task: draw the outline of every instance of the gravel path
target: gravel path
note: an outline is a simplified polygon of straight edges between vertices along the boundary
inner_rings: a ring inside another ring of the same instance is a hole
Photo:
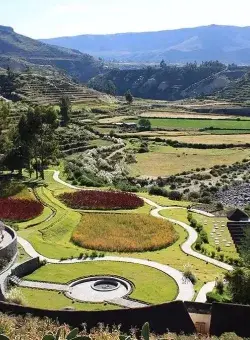
[[[202,303],[206,302],[206,294],[210,292],[214,289],[216,283],[214,280],[213,282],[209,282],[204,285],[200,290],[197,296],[195,301],[198,302],[202,302]]]

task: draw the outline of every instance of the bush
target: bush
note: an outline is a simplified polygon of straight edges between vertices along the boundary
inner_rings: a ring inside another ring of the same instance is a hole
[[[152,195],[161,196],[168,197],[168,191],[160,187],[156,186],[152,186],[149,190],[149,194]]]
[[[223,280],[218,280],[216,283],[216,289],[219,294],[222,295],[224,291],[224,284]]]
[[[182,193],[181,193],[178,191],[170,191],[169,196],[168,195],[169,199],[177,201],[180,201],[182,198]]]
[[[207,233],[203,230],[200,232],[200,237],[202,242],[208,244],[208,237]]]
[[[12,288],[6,295],[6,298],[7,302],[12,303],[19,305],[23,305],[23,307],[26,303],[25,299],[20,290],[16,288]]]
[[[183,274],[184,278],[185,278],[191,281],[193,283],[191,284],[195,284],[197,281],[197,280],[195,276],[192,272],[191,269],[186,269]]]

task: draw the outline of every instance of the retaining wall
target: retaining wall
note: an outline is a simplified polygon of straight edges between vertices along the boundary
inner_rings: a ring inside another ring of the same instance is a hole
[[[150,329],[154,332],[160,334],[166,333],[167,331],[179,333],[191,334],[195,333],[195,327],[187,311],[183,302],[179,301],[175,301],[170,303],[142,308],[134,309],[127,309],[107,311],[69,311],[61,310],[57,311],[43,310],[34,308],[26,307],[0,302],[0,311],[6,313],[10,313],[18,315],[24,315],[29,314],[40,317],[48,317],[61,323],[67,323],[72,326],[79,326],[85,322],[89,330],[101,323],[108,325],[121,325],[122,331],[129,332],[133,326],[140,329],[147,320],[150,324]]]
[[[15,231],[11,228],[7,226],[5,227],[5,231],[9,233],[11,235],[12,239],[12,241],[5,247],[0,249],[0,258],[6,258],[11,259],[16,255],[17,251],[17,237]]]
[[[21,278],[22,277],[30,274],[36,270],[41,267],[39,257],[35,258],[33,258],[19,265],[18,266],[11,270],[11,275],[13,275]]]

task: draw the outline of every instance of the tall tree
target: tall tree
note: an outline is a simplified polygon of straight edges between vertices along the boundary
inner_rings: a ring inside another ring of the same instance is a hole
[[[132,94],[130,90],[128,90],[125,94],[125,98],[128,104],[132,104],[133,100],[133,98]]]
[[[27,113],[20,118],[17,135],[14,142],[14,149],[19,151],[18,153],[22,159],[19,163],[20,166],[26,167],[30,171],[33,162],[37,178],[40,171],[41,178],[44,179],[44,167],[49,164],[49,161],[56,157],[58,148],[57,142],[55,138],[55,131],[58,126],[58,117],[56,112],[52,107],[47,108],[37,107],[34,109],[30,108]]]
[[[9,105],[5,103],[0,101],[0,154],[2,154],[6,152],[6,150],[8,139],[8,135],[6,132],[8,128],[9,122],[10,109]]]
[[[62,122],[63,126],[67,126],[70,121],[71,111],[71,104],[70,100],[68,96],[64,96],[61,98],[60,105],[60,114],[62,118]]]

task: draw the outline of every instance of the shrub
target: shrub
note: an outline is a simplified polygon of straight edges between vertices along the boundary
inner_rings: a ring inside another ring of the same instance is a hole
[[[178,191],[170,191],[169,196],[168,195],[169,199],[179,201],[182,199],[182,193],[181,193]]]
[[[16,304],[25,306],[23,305],[27,304],[26,303],[25,299],[21,292],[18,288],[13,288],[6,294],[6,298],[7,302]]]
[[[149,194],[152,195],[161,196],[168,197],[168,191],[158,186],[152,186],[149,190]]]
[[[190,192],[188,196],[189,201],[190,200],[195,199],[199,199],[200,195],[199,192]]]
[[[200,237],[202,242],[208,244],[208,237],[207,233],[203,230],[200,232]]]
[[[221,279],[217,281],[216,284],[216,289],[219,294],[222,295],[224,291],[224,284],[223,279],[222,281]]]
[[[193,283],[191,284],[195,284],[197,281],[197,280],[195,276],[192,272],[190,268],[189,268],[185,270],[183,274],[184,278],[185,278],[191,281]]]

